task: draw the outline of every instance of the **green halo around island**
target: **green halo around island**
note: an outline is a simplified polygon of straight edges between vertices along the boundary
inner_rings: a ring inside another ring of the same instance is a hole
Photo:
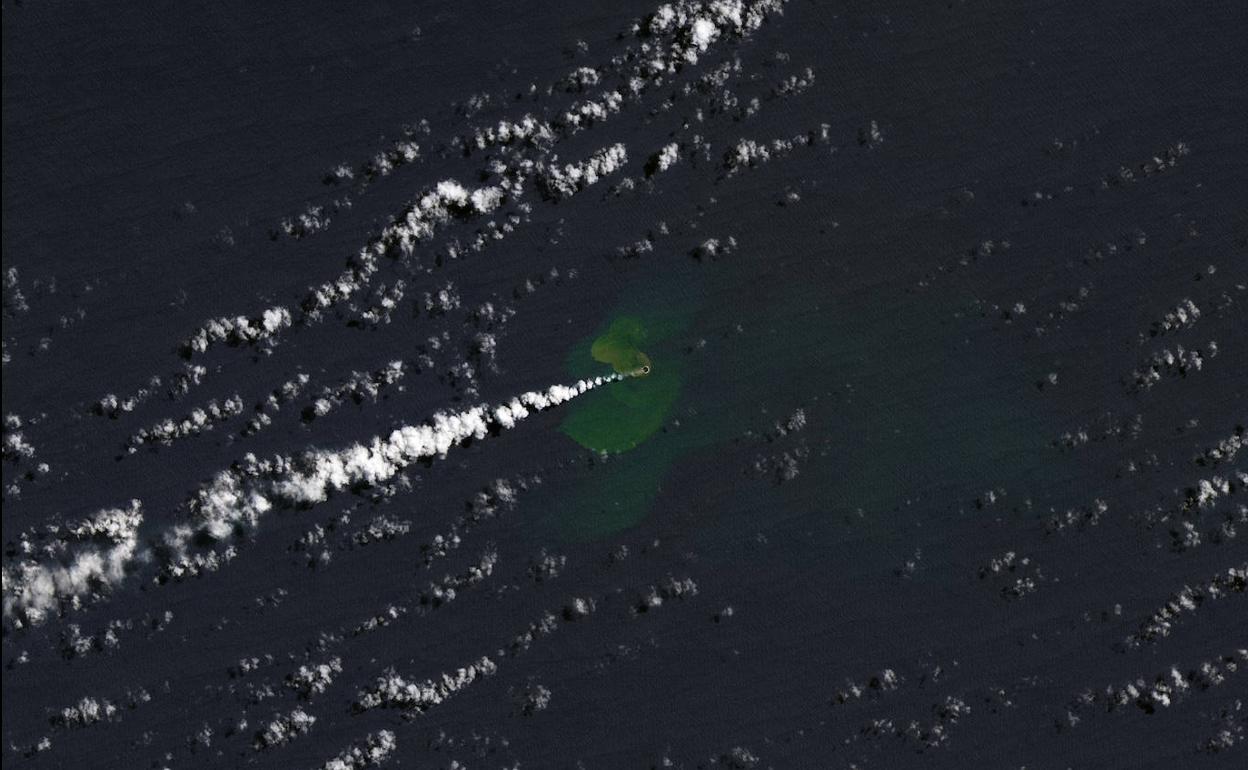
[[[579,399],[561,425],[561,430],[582,446],[601,452],[618,453],[635,448],[661,428],[680,391],[683,367],[671,348],[662,344],[677,329],[674,321],[660,317],[623,316],[615,318],[602,334],[584,340],[573,348],[568,360],[568,368],[574,376],[582,377],[601,373],[601,364],[609,364],[617,373],[631,375],[625,379],[587,394]]]
[[[637,524],[649,513],[673,464],[687,452],[690,438],[686,430],[667,430],[694,373],[687,334],[701,304],[702,292],[697,282],[671,282],[656,286],[652,281],[639,282],[595,331],[572,346],[564,362],[568,374],[576,378],[599,376],[612,370],[625,378],[591,390],[569,404],[559,430],[580,446],[604,456],[592,474],[558,496],[543,518],[543,527],[561,541],[584,542],[612,535]]]

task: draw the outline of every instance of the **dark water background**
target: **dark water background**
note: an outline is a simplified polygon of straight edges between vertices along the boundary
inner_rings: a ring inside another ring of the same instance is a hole
[[[556,147],[565,163],[615,141],[628,146],[632,177],[662,144],[697,133],[714,148],[626,194],[610,195],[611,177],[568,201],[535,204],[530,221],[494,247],[407,282],[412,297],[453,282],[467,305],[492,299],[515,310],[476,395],[433,372],[410,376],[377,403],[347,404],[307,425],[290,405],[258,436],[236,441],[241,422],[117,461],[124,439],[140,427],[237,392],[249,408],[299,370],[320,385],[415,354],[432,330],[407,307],[374,331],[330,321],[290,331],[272,350],[218,348],[205,355],[206,382],[176,403],[160,396],[116,421],[89,415],[89,404],[179,368],[176,345],[206,319],[297,302],[423,188],[450,176],[470,182],[481,161],[437,150],[437,141],[547,104],[497,99],[469,118],[453,107],[475,93],[513,94],[609,58],[646,3],[361,3],[290,9],[246,3],[37,3],[4,5],[3,252],[31,309],[12,313],[6,288],[4,414],[20,414],[49,478],[21,482],[27,466],[5,462],[5,542],[57,515],[72,519],[141,498],[146,538],[173,523],[188,492],[239,457],[344,445],[429,416],[564,381],[566,352],[626,305],[670,306],[690,319],[673,349],[687,375],[667,428],[635,451],[604,461],[561,435],[557,409],[414,470],[412,489],[374,503],[345,493],[312,510],[270,514],[219,573],[158,587],[144,567],[101,602],[4,637],[4,765],[36,767],[315,767],[372,730],[395,731],[394,767],[559,767],[742,766],[807,767],[1235,767],[1244,761],[1246,666],[1153,712],[1096,701],[1067,716],[1078,695],[1216,661],[1248,646],[1243,590],[1187,613],[1168,636],[1126,652],[1116,647],[1174,594],[1248,562],[1243,532],[1220,543],[1206,533],[1243,513],[1242,483],[1200,515],[1201,545],[1175,550],[1170,518],[1201,479],[1245,471],[1245,457],[1211,470],[1192,461],[1247,423],[1248,96],[1242,3],[792,3],[744,42],[723,42],[693,74],[736,52],[746,73],[733,87],[748,95],[808,66],[817,78],[804,94],[764,101],[757,116],[693,118],[696,99],[657,109],[676,84]],[[352,698],[390,665],[413,682],[439,676],[494,650],[569,596],[595,596],[597,608],[414,720],[389,709],[352,714]],[[333,648],[345,671],[306,705],[280,686],[288,670],[323,658],[316,641],[471,565],[487,545],[499,553],[495,575],[445,607]],[[423,161],[376,182],[322,232],[302,240],[268,236],[281,218],[343,194],[320,180],[335,164],[366,159],[424,118]],[[481,525],[446,562],[424,570],[418,550],[494,478],[539,478],[506,514]],[[311,526],[350,511],[357,525],[380,511],[413,523],[396,541],[340,552],[318,570],[290,546]],[[738,138],[788,138],[826,125],[830,138],[726,179],[718,161]],[[174,620],[159,632],[129,631],[117,648],[69,658],[60,652],[69,623],[85,630],[171,611]],[[1137,392],[1130,376],[1156,349],[1218,347],[1201,369]],[[141,686],[153,700],[101,724],[59,729],[48,719],[86,695],[120,701]],[[301,705],[318,719],[309,733],[280,748],[253,752],[250,736],[276,713]],[[613,505],[621,489],[637,497],[618,525],[569,535],[579,510]],[[697,592],[638,615],[637,598],[669,576],[696,582]],[[1187,297],[1203,311],[1192,328],[1151,339],[1150,326]],[[1100,501],[1108,507],[1098,524],[1051,531],[1050,517]],[[893,668],[903,684],[836,704],[838,692]],[[525,567],[542,550],[567,557],[559,577],[535,584]],[[550,689],[550,706],[524,716],[517,695],[535,683]],[[664,221],[671,230],[635,260],[616,255]],[[241,658],[271,654],[277,662],[248,679],[228,674]],[[1032,561],[1001,578],[979,572],[1008,551]],[[738,243],[715,260],[689,255],[708,236]],[[564,277],[518,299],[514,288],[554,268]],[[1191,151],[1154,173],[1142,168],[1181,142]],[[1064,450],[1059,437],[1087,425],[1092,441]],[[252,703],[251,681],[272,680],[278,695]],[[1002,589],[1030,577],[1036,589],[1012,601]],[[1239,737],[1222,751],[1202,750],[1222,730]],[[805,428],[775,431],[800,408]],[[211,745],[193,744],[202,724],[213,728]],[[51,749],[22,758],[46,734]]]

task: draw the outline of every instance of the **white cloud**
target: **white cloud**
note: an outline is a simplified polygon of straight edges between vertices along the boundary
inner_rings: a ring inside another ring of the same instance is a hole
[[[239,528],[256,527],[263,516],[278,506],[311,506],[326,501],[334,492],[357,487],[375,487],[394,481],[408,465],[422,458],[444,457],[451,448],[467,440],[484,438],[492,428],[509,429],[533,412],[551,408],[599,386],[622,379],[622,375],[613,374],[521,394],[503,405],[479,405],[454,413],[437,413],[425,423],[400,427],[387,435],[339,449],[314,449],[296,457],[280,456],[264,460],[249,454],[196,491],[188,504],[193,520],[165,531],[161,545],[165,575],[176,578],[201,571],[200,557],[190,555],[191,541],[204,537],[214,541],[226,540]]]
[[[392,670],[377,679],[372,686],[360,691],[353,707],[358,711],[365,711],[378,708],[398,708],[409,714],[420,714],[437,705],[480,678],[494,674],[498,666],[489,658],[484,656],[451,674],[442,674],[440,678],[418,682],[409,682]]]
[[[375,733],[368,734],[363,741],[353,745],[322,765],[321,770],[353,770],[380,765],[387,760],[397,747],[397,742],[394,734],[391,730],[382,729]]]
[[[279,331],[290,326],[293,321],[290,311],[286,307],[275,306],[265,309],[258,317],[250,318],[241,316],[210,319],[181,343],[181,352],[185,357],[206,352],[212,345],[222,342],[233,344],[253,344],[271,338]]]
[[[545,194],[554,199],[569,197],[594,184],[603,177],[616,171],[626,164],[628,159],[625,146],[619,142],[607,147],[601,148],[584,161],[563,166],[539,164],[539,182]]]
[[[253,742],[253,746],[257,751],[288,743],[297,737],[308,732],[317,719],[300,708],[296,708],[288,713],[275,715],[272,721],[257,733]]]
[[[180,420],[166,419],[152,426],[142,429],[127,440],[127,452],[134,453],[143,444],[156,443],[168,446],[176,440],[197,435],[212,430],[215,424],[226,421],[242,413],[244,408],[243,400],[236,394],[222,402],[212,400],[202,407],[196,408]]]
[[[60,559],[23,558],[3,568],[3,610],[5,619],[17,626],[38,625],[65,603],[75,608],[95,592],[107,590],[122,581],[139,554],[138,531],[143,519],[142,506],[138,500],[132,500],[128,508],[102,510],[67,529],[55,545],[55,550],[63,553]]]

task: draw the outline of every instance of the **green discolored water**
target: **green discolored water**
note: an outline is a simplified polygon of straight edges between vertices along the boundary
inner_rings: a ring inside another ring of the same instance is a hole
[[[651,360],[639,347],[645,344],[648,336],[646,328],[641,319],[626,317],[613,322],[607,332],[593,341],[590,351],[593,359],[600,362],[611,364],[617,373],[638,376],[647,376],[651,370]]]
[[[605,537],[633,526],[646,517],[659,493],[664,479],[674,463],[686,450],[681,441],[673,435],[661,434],[634,451],[611,456],[604,465],[595,469],[591,478],[567,491],[558,501],[547,524],[559,538],[565,541],[582,542]]]
[[[571,404],[559,430],[581,446],[610,456],[587,481],[569,490],[556,503],[548,523],[563,540],[588,540],[612,534],[638,522],[647,514],[671,465],[687,451],[689,435],[664,432],[692,374],[687,352],[689,341],[683,337],[692,321],[697,305],[691,296],[658,298],[642,292],[642,296],[621,305],[597,330],[573,346],[566,359],[567,373],[578,378],[603,374],[605,366],[630,377],[586,393]]]
[[[582,446],[601,452],[618,453],[634,449],[660,429],[680,394],[686,367],[672,338],[684,325],[679,317],[656,313],[615,317],[604,331],[579,342],[568,356],[567,367],[572,376],[583,377],[601,373],[602,364],[611,365],[616,372],[635,375],[594,391],[578,399],[561,425],[561,430]]]

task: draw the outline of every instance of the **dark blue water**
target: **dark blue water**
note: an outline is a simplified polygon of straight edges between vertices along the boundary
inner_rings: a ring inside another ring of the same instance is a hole
[[[243,4],[6,4],[4,11],[4,765],[32,767],[278,767],[367,766],[369,746],[384,767],[1240,767],[1246,746],[1248,425],[1248,175],[1242,5],[1028,3],[789,3],[740,21],[692,4],[664,28],[648,3],[363,4],[294,11]],[[679,395],[656,433],[630,452],[605,457],[559,431],[577,399],[426,457],[384,465],[394,475],[342,483],[323,501],[300,505],[274,490],[313,468],[303,451],[331,452],[433,418],[569,382],[568,351],[623,313],[681,319],[662,349],[681,373]],[[361,273],[359,252],[443,180],[483,189],[517,181],[496,208],[454,204],[409,254],[392,248]],[[290,324],[189,350],[183,343],[213,319],[245,318],[258,331],[269,308],[286,308]],[[543,193],[565,168],[619,143],[628,159],[560,198]],[[272,508],[244,517],[245,500],[219,498],[222,526],[190,502],[216,477],[265,496]],[[529,116],[548,128],[535,138],[474,147],[477,132]],[[313,313],[310,289],[346,276],[344,294]],[[117,532],[98,518],[134,500],[142,516]],[[374,709],[368,697],[391,672],[403,681]],[[598,115],[575,126],[564,114],[592,101]],[[653,159],[674,142],[675,162],[661,172]],[[489,674],[457,673],[487,656]]]

